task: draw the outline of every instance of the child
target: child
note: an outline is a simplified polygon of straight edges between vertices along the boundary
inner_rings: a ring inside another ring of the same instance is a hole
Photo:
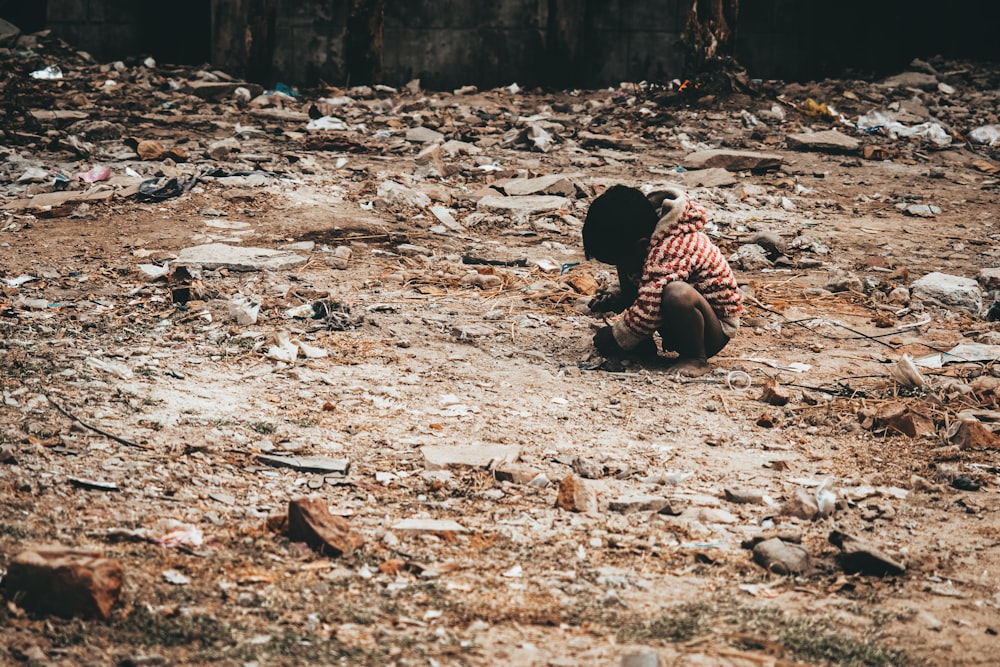
[[[659,331],[664,349],[679,354],[673,369],[684,375],[696,378],[710,370],[707,359],[717,354],[737,331],[742,310],[742,297],[731,269],[721,252],[701,230],[706,224],[706,210],[678,189],[653,192],[647,198],[637,189],[615,185],[597,198],[589,208],[583,228],[585,256],[617,266],[620,290],[597,296],[591,304],[593,312],[625,312],[614,323],[599,330],[594,337],[594,345],[603,356],[648,358],[657,354],[652,332]]]

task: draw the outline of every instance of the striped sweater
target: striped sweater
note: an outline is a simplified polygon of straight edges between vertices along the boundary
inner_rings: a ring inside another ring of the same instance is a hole
[[[660,219],[655,228],[650,241],[650,249],[646,258],[636,300],[613,325],[613,332],[617,343],[626,350],[636,346],[665,324],[661,313],[663,288],[673,281],[686,281],[704,296],[720,319],[735,318],[743,311],[742,298],[735,278],[725,258],[718,247],[701,231],[707,222],[707,213],[704,207],[690,199],[686,193],[677,189],[669,189],[660,209]]]

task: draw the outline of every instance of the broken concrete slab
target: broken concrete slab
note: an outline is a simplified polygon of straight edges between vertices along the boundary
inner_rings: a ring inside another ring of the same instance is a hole
[[[636,494],[623,496],[609,502],[608,509],[612,511],[626,514],[636,512],[651,512],[675,515],[676,514],[670,500],[660,496],[645,494]]]
[[[532,215],[555,212],[561,209],[568,209],[571,201],[564,197],[549,195],[537,195],[504,197],[491,195],[481,198],[477,203],[477,209],[493,213],[513,215]]]
[[[518,445],[426,445],[420,448],[424,460],[425,470],[441,470],[455,468],[495,468],[500,465],[515,463],[519,457],[521,449]]]
[[[854,152],[860,148],[861,142],[855,138],[845,135],[834,129],[818,132],[791,134],[787,136],[786,141],[789,148],[804,150],[815,150],[833,152]]]
[[[212,243],[182,249],[178,254],[172,266],[198,266],[210,270],[224,268],[236,271],[279,271],[294,268],[305,264],[309,259],[288,251],[251,247],[238,247],[220,243]]]
[[[294,542],[304,542],[319,553],[334,556],[349,555],[364,545],[365,537],[351,527],[345,518],[330,514],[325,500],[317,497],[301,497],[290,500],[288,510],[288,538]]]
[[[685,172],[682,175],[684,185],[691,188],[700,187],[708,188],[723,187],[734,185],[737,181],[736,177],[727,169],[712,167],[714,168],[701,169]]]
[[[108,619],[115,604],[120,599],[124,576],[122,565],[117,560],[105,558],[99,551],[67,548],[59,546],[40,546],[22,552],[14,557],[3,580],[3,584],[7,597],[23,608],[32,611],[66,617],[82,616]]]
[[[464,232],[465,228],[454,217],[450,209],[444,206],[436,205],[438,206],[431,206],[429,209],[435,219],[448,229],[455,232]]]
[[[782,165],[783,159],[779,154],[740,150],[718,149],[711,149],[692,153],[685,157],[682,164],[686,169],[698,169],[719,168],[731,171],[753,171],[775,169]]]
[[[553,174],[539,177],[514,179],[504,182],[501,186],[506,194],[510,196],[521,196],[543,194],[569,197],[576,193],[576,187],[566,175]]]
[[[418,126],[407,130],[405,137],[407,141],[417,143],[440,143],[444,141],[445,135],[430,128],[422,126]]]
[[[257,454],[257,460],[266,465],[289,468],[302,472],[339,475],[346,476],[350,468],[350,461],[346,459],[339,459],[323,456],[285,456],[265,454]]]
[[[983,305],[983,297],[982,290],[976,280],[969,278],[936,272],[932,272],[920,278],[911,285],[911,296],[947,307],[956,308],[967,311],[973,315],[978,317]]]

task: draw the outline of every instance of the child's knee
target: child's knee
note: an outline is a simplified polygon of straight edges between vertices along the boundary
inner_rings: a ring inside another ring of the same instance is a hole
[[[685,282],[676,281],[667,284],[663,289],[661,300],[664,308],[671,310],[697,308],[701,298],[700,294],[690,285]]]

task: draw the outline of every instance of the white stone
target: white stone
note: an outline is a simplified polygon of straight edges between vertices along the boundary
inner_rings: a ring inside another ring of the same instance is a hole
[[[218,243],[213,243],[181,249],[173,265],[199,266],[205,269],[225,268],[238,271],[285,270],[303,265],[309,260],[288,251],[252,247],[244,248]]]
[[[967,311],[976,316],[981,312],[983,304],[982,290],[976,280],[937,272],[933,272],[922,277],[911,285],[911,293],[913,297],[939,304],[943,306],[961,309]]]

